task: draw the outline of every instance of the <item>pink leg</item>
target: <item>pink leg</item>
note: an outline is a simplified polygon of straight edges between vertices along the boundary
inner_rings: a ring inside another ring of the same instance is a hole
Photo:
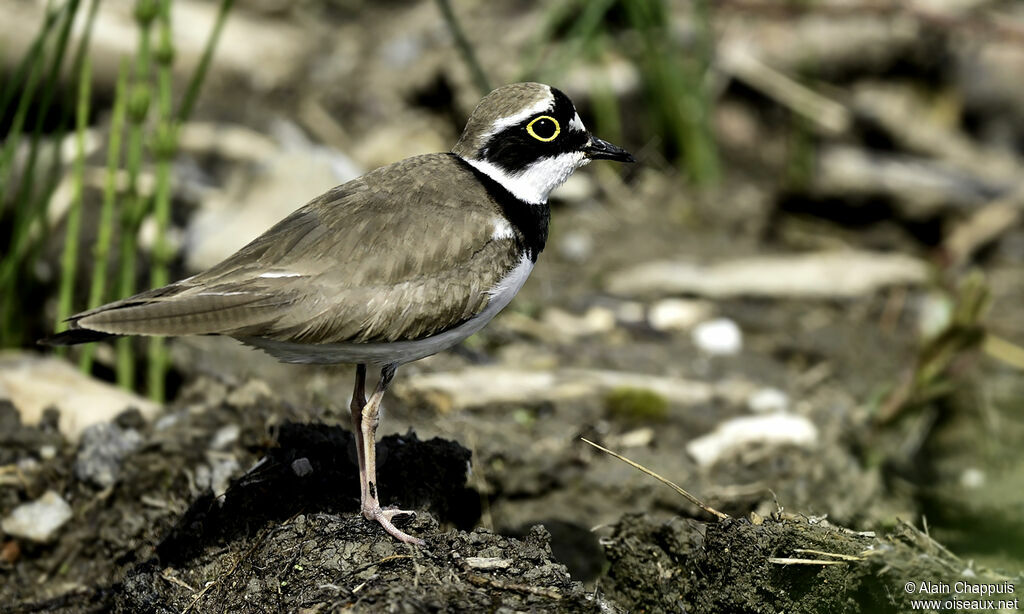
[[[375,442],[375,432],[379,422],[379,409],[384,392],[395,374],[395,365],[388,365],[383,368],[380,379],[374,392],[362,410],[361,419],[361,435],[365,472],[361,472],[362,514],[368,519],[374,520],[381,524],[385,531],[402,542],[418,545],[424,545],[424,541],[405,533],[393,525],[391,520],[395,515],[411,514],[415,512],[393,509],[384,510],[380,506],[377,493]]]
[[[365,502],[367,497],[366,486],[366,464],[363,443],[361,424],[362,409],[367,405],[365,394],[366,364],[358,364],[356,370],[355,383],[350,406],[352,430],[357,452],[361,492],[361,505]]]

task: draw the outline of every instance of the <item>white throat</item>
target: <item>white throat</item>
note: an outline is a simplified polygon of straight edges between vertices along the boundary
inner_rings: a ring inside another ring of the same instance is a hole
[[[570,152],[551,157],[542,158],[516,173],[510,173],[504,169],[485,160],[473,159],[465,159],[467,163],[497,182],[519,199],[528,203],[538,205],[546,203],[550,192],[564,183],[575,170],[589,162],[582,152]]]

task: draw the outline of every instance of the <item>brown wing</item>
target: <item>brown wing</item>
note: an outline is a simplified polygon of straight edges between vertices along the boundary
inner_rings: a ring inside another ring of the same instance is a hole
[[[481,311],[490,299],[488,293],[520,260],[512,238],[492,238],[500,210],[474,176],[449,155],[434,154],[412,158],[372,172],[316,198],[221,263],[193,277],[72,317],[72,327],[114,334],[174,335],[205,334],[263,337],[304,343],[383,342],[424,338],[460,324]]]

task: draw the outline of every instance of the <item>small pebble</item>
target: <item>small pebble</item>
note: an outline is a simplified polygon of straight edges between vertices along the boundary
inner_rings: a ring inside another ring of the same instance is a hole
[[[79,480],[89,482],[101,488],[108,487],[116,483],[120,476],[123,459],[141,446],[143,439],[137,431],[130,429],[125,430],[111,423],[98,423],[84,430],[81,437],[79,450],[74,465],[74,473]]]
[[[747,400],[747,405],[749,410],[755,413],[761,413],[784,412],[788,410],[789,406],[789,396],[784,392],[775,388],[763,388],[753,393]]]
[[[467,567],[478,570],[484,570],[507,569],[512,565],[512,560],[495,557],[467,557],[464,559]]]
[[[694,343],[703,351],[712,355],[736,355],[742,348],[742,333],[738,325],[732,320],[725,318],[719,318],[701,323],[693,329],[692,336]]]
[[[645,319],[645,309],[642,303],[634,301],[626,301],[619,304],[615,310],[615,314],[618,321],[624,324],[633,325],[642,323]]]
[[[986,480],[985,473],[979,469],[974,467],[971,467],[964,469],[960,476],[960,485],[967,489],[975,489],[983,486]]]
[[[805,417],[791,414],[776,413],[756,416],[743,416],[726,420],[709,433],[691,440],[686,447],[687,451],[700,467],[709,467],[740,450],[748,449],[755,445],[778,447],[788,445],[809,448],[817,444],[819,436],[816,426]]]
[[[654,429],[647,427],[641,427],[627,432],[618,437],[616,442],[618,447],[623,448],[632,448],[645,447],[651,444],[655,435]]]
[[[13,565],[20,558],[21,552],[20,546],[17,540],[8,540],[0,548],[0,562],[1,562],[7,565]]]
[[[570,231],[562,238],[559,244],[559,251],[564,258],[572,262],[579,263],[585,262],[591,255],[593,251],[593,239],[589,234],[579,231]]]
[[[294,474],[299,477],[303,477],[314,472],[313,466],[307,457],[302,457],[294,460],[291,464],[291,468]]]
[[[688,330],[711,315],[711,305],[703,301],[679,299],[664,299],[652,304],[648,316],[648,321],[653,329],[661,331],[667,331]]]
[[[221,450],[227,448],[234,444],[239,438],[241,430],[239,425],[235,424],[229,424],[217,430],[211,440],[210,445],[210,449]]]
[[[0,523],[0,528],[8,535],[29,540],[38,543],[46,543],[51,541],[55,538],[58,531],[72,516],[72,510],[69,504],[55,492],[51,490],[35,501],[19,505],[6,517]]]

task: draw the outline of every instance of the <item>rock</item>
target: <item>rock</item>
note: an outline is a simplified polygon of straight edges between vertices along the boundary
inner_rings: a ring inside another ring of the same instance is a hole
[[[50,490],[37,500],[17,506],[13,511],[0,522],[0,528],[8,535],[40,543],[46,543],[54,540],[58,531],[72,516],[72,510],[69,504],[54,491]]]
[[[976,467],[969,467],[964,469],[960,476],[960,485],[966,489],[977,489],[984,485],[986,481],[986,475],[984,471]]]
[[[784,412],[788,410],[790,401],[788,395],[784,392],[776,388],[763,388],[753,393],[747,400],[748,409],[755,413],[761,413]]]
[[[927,281],[928,268],[925,262],[906,255],[850,250],[791,255],[754,256],[708,265],[699,265],[686,260],[670,260],[645,263],[610,275],[605,288],[612,293],[625,296],[651,296],[679,294],[692,294],[712,298],[753,297],[786,298],[850,298],[870,294],[882,288],[897,285],[918,285]]]
[[[554,197],[565,202],[578,204],[584,202],[593,198],[597,192],[597,188],[592,178],[587,173],[575,173],[568,178],[563,185],[562,185],[553,192]]]
[[[111,423],[100,423],[90,427],[82,432],[80,447],[74,463],[74,473],[79,480],[85,481],[101,488],[109,487],[116,483],[120,476],[122,462],[125,457],[139,448],[143,440],[141,435],[133,429],[123,429]]]
[[[195,478],[196,485],[200,490],[209,489],[215,497],[220,497],[226,493],[230,484],[230,480],[240,471],[240,465],[235,457],[225,457],[208,455],[208,464],[199,465],[196,469]]]
[[[186,265],[193,270],[206,269],[221,261],[313,197],[360,174],[360,169],[346,156],[331,148],[312,144],[297,127],[282,120],[272,128],[279,147],[270,157],[259,160],[259,165],[240,166],[224,191],[211,194],[202,202],[200,209],[190,220],[186,235]]]
[[[236,424],[230,424],[222,427],[215,432],[210,442],[210,448],[214,450],[222,450],[228,448],[238,441],[241,433],[241,427]]]
[[[295,67],[302,64],[314,43],[307,29],[286,19],[260,17],[242,7],[235,7],[225,25],[217,44],[215,61],[210,64],[207,81],[224,84],[242,79],[254,90],[264,92],[285,86],[296,77]],[[137,22],[134,15],[134,3],[102,3],[96,17],[95,26],[90,29],[89,51],[97,84],[93,89],[113,91],[121,58],[134,49]],[[173,67],[177,81],[184,82],[195,73],[203,53],[208,33],[212,30],[218,10],[215,5],[196,0],[177,0],[171,13],[174,57]],[[46,5],[33,2],[18,3],[0,2],[0,22],[4,23],[4,55],[13,58],[22,58],[30,47],[47,11]],[[77,47],[83,28],[74,28],[70,45]],[[261,41],[261,45],[254,47],[251,41]]]
[[[508,569],[512,564],[512,560],[498,557],[484,557],[477,556],[473,557],[466,557],[464,560],[465,565],[470,568],[483,571],[499,569]]]
[[[758,445],[777,447],[787,445],[811,447],[817,443],[818,431],[815,425],[806,417],[790,414],[771,414],[760,416],[742,416],[728,420],[718,425],[712,432],[692,440],[686,446],[688,452],[701,467],[709,467],[737,451]]]
[[[558,248],[560,253],[565,259],[575,263],[584,263],[590,258],[593,252],[593,239],[592,235],[586,232],[578,230],[573,230],[566,233],[558,243]]]
[[[616,318],[612,311],[603,307],[593,306],[582,315],[577,315],[558,308],[549,308],[545,310],[541,318],[542,324],[552,328],[557,335],[569,341],[579,338],[607,333],[615,328]]]
[[[712,355],[734,355],[739,353],[742,348],[742,333],[738,325],[732,320],[725,318],[719,318],[702,323],[693,329],[692,336],[695,345],[703,351]]]
[[[86,376],[64,360],[26,352],[13,351],[0,353],[0,399],[7,399],[19,410],[22,424],[37,425],[47,408],[55,407],[59,412],[58,429],[71,443],[77,442],[83,431],[94,424],[110,422],[126,409],[136,408],[146,420],[153,420],[160,406],[135,394]]]
[[[621,323],[627,325],[637,325],[645,322],[645,309],[643,303],[635,301],[623,301],[616,306],[615,311],[616,319]]]
[[[651,444],[654,439],[655,433],[654,429],[649,427],[642,427],[624,433],[617,436],[609,436],[608,443],[612,448],[617,449],[646,447]]]
[[[715,383],[608,370],[567,368],[536,371],[499,366],[478,366],[450,372],[415,374],[397,382],[394,389],[397,394],[412,403],[425,403],[442,412],[456,411],[493,405],[532,405],[582,399],[605,400],[608,395],[620,390],[644,390],[658,395],[671,406],[691,406],[718,401],[732,405],[743,405],[754,389],[751,383],[741,380],[725,380]]]
[[[240,408],[249,407],[253,405],[260,399],[272,398],[274,396],[270,387],[265,381],[258,379],[250,379],[240,386],[231,391],[226,397],[226,401],[229,405]]]
[[[712,307],[709,303],[702,301],[669,298],[661,300],[652,305],[648,314],[648,321],[651,327],[660,331],[666,331],[687,330],[711,315]]]

